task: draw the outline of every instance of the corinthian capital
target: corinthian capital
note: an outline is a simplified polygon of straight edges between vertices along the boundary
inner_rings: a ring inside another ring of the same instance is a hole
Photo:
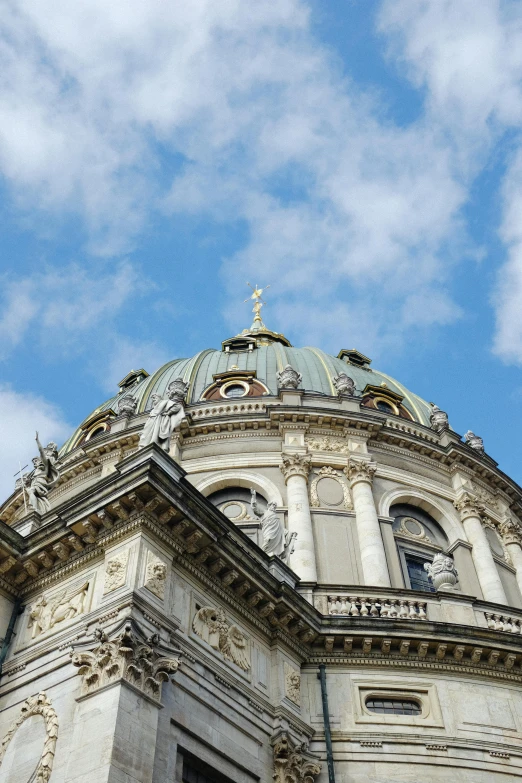
[[[485,510],[484,505],[479,501],[477,497],[467,492],[465,492],[457,498],[454,502],[455,507],[459,513],[462,521],[463,520],[469,517],[481,517]]]
[[[361,481],[372,483],[374,475],[376,471],[377,464],[367,459],[365,459],[350,457],[347,466],[344,471],[349,481],[351,486]]]
[[[282,453],[282,463],[280,467],[286,482],[292,476],[298,475],[307,478],[311,469],[311,455],[295,454]]]
[[[171,648],[158,649],[160,640],[157,634],[145,639],[140,629],[128,621],[124,629],[111,641],[105,632],[99,628],[95,632],[95,638],[98,643],[90,650],[80,651],[76,650],[71,654],[72,664],[78,668],[78,672],[82,677],[82,695],[87,695],[119,680],[127,681],[147,695],[159,701],[161,696],[162,683],[168,681],[177,670],[180,664],[179,651]]]
[[[320,774],[321,770],[321,765],[317,763],[317,759],[307,758],[303,751],[303,747],[294,742],[288,734],[284,733],[273,743],[274,761],[274,773],[273,778],[276,783],[313,783],[316,776]]]
[[[498,530],[503,540],[504,544],[510,544],[514,543],[522,546],[522,531],[519,524],[511,517],[506,517],[498,526]]]

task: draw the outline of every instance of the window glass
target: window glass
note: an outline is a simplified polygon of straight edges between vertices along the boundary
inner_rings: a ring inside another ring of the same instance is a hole
[[[416,557],[409,554],[405,554],[406,565],[410,582],[410,586],[412,590],[417,590],[431,592],[436,592],[430,578],[424,568],[424,563],[432,558]]]
[[[368,698],[366,701],[366,706],[369,711],[378,714],[401,715],[421,715],[421,707],[418,701],[412,699]]]
[[[376,407],[381,411],[386,412],[392,414],[396,413],[395,412],[392,406],[388,403],[384,401],[380,400],[379,399],[376,403]]]
[[[235,384],[227,387],[225,391],[226,398],[237,398],[245,396],[247,392],[243,386],[239,384]]]

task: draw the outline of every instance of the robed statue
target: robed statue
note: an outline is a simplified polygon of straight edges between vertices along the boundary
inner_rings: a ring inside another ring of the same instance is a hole
[[[29,484],[28,493],[30,506],[39,514],[43,514],[50,510],[50,503],[48,497],[49,490],[55,484],[59,477],[60,473],[57,465],[58,461],[58,449],[56,443],[50,442],[44,449],[39,440],[38,431],[35,438],[38,448],[40,456],[32,459],[34,469],[29,478]]]
[[[168,385],[165,399],[157,394],[151,395],[152,407],[140,438],[138,447],[143,448],[153,443],[157,443],[164,451],[169,452],[172,433],[185,417],[184,398],[189,384],[179,378]]]
[[[286,563],[289,556],[293,550],[293,541],[296,536],[295,532],[291,534],[285,529],[282,521],[276,513],[277,504],[274,502],[268,502],[266,511],[261,512],[256,500],[256,492],[252,487],[251,492],[251,508],[253,515],[261,521],[261,528],[263,540],[263,549],[269,556],[277,556]]]

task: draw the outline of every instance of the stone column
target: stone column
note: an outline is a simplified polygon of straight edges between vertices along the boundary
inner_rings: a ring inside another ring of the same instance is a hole
[[[97,630],[95,639],[80,646],[72,655],[72,661],[82,679],[73,722],[73,737],[64,777],[64,783],[83,783],[87,779],[101,783],[124,780],[152,783],[162,685],[179,667],[179,651],[161,645],[157,634],[147,639],[136,624],[130,621],[111,642],[103,631]]]
[[[513,565],[516,570],[516,579],[522,595],[522,531],[518,525],[508,516],[499,526],[499,531],[511,559]]]
[[[472,546],[472,557],[483,594],[484,600],[496,603],[507,604],[507,599],[481,519],[484,508],[472,494],[465,492],[453,503],[459,512],[469,542]]]
[[[364,580],[365,586],[386,587],[391,586],[384,545],[372,491],[372,481],[376,468],[376,464],[366,459],[350,457],[345,471],[350,483],[354,507]]]
[[[311,467],[311,459],[310,455],[283,453],[281,469],[287,485],[288,525],[290,533],[296,532],[294,551],[290,557],[290,566],[303,582],[317,582],[317,573],[311,516],[310,511],[307,480]]]

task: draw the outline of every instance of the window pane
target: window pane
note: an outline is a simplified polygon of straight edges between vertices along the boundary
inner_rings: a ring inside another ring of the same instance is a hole
[[[427,562],[429,558],[424,559],[415,557],[410,555],[405,555],[406,562],[411,589],[416,590],[432,592],[436,591],[428,575],[424,569],[424,562]]]
[[[399,700],[395,699],[388,699],[380,700],[370,698],[366,700],[366,706],[368,710],[374,713],[379,714],[412,715],[421,715],[421,710],[420,704],[415,700],[403,699]]]

